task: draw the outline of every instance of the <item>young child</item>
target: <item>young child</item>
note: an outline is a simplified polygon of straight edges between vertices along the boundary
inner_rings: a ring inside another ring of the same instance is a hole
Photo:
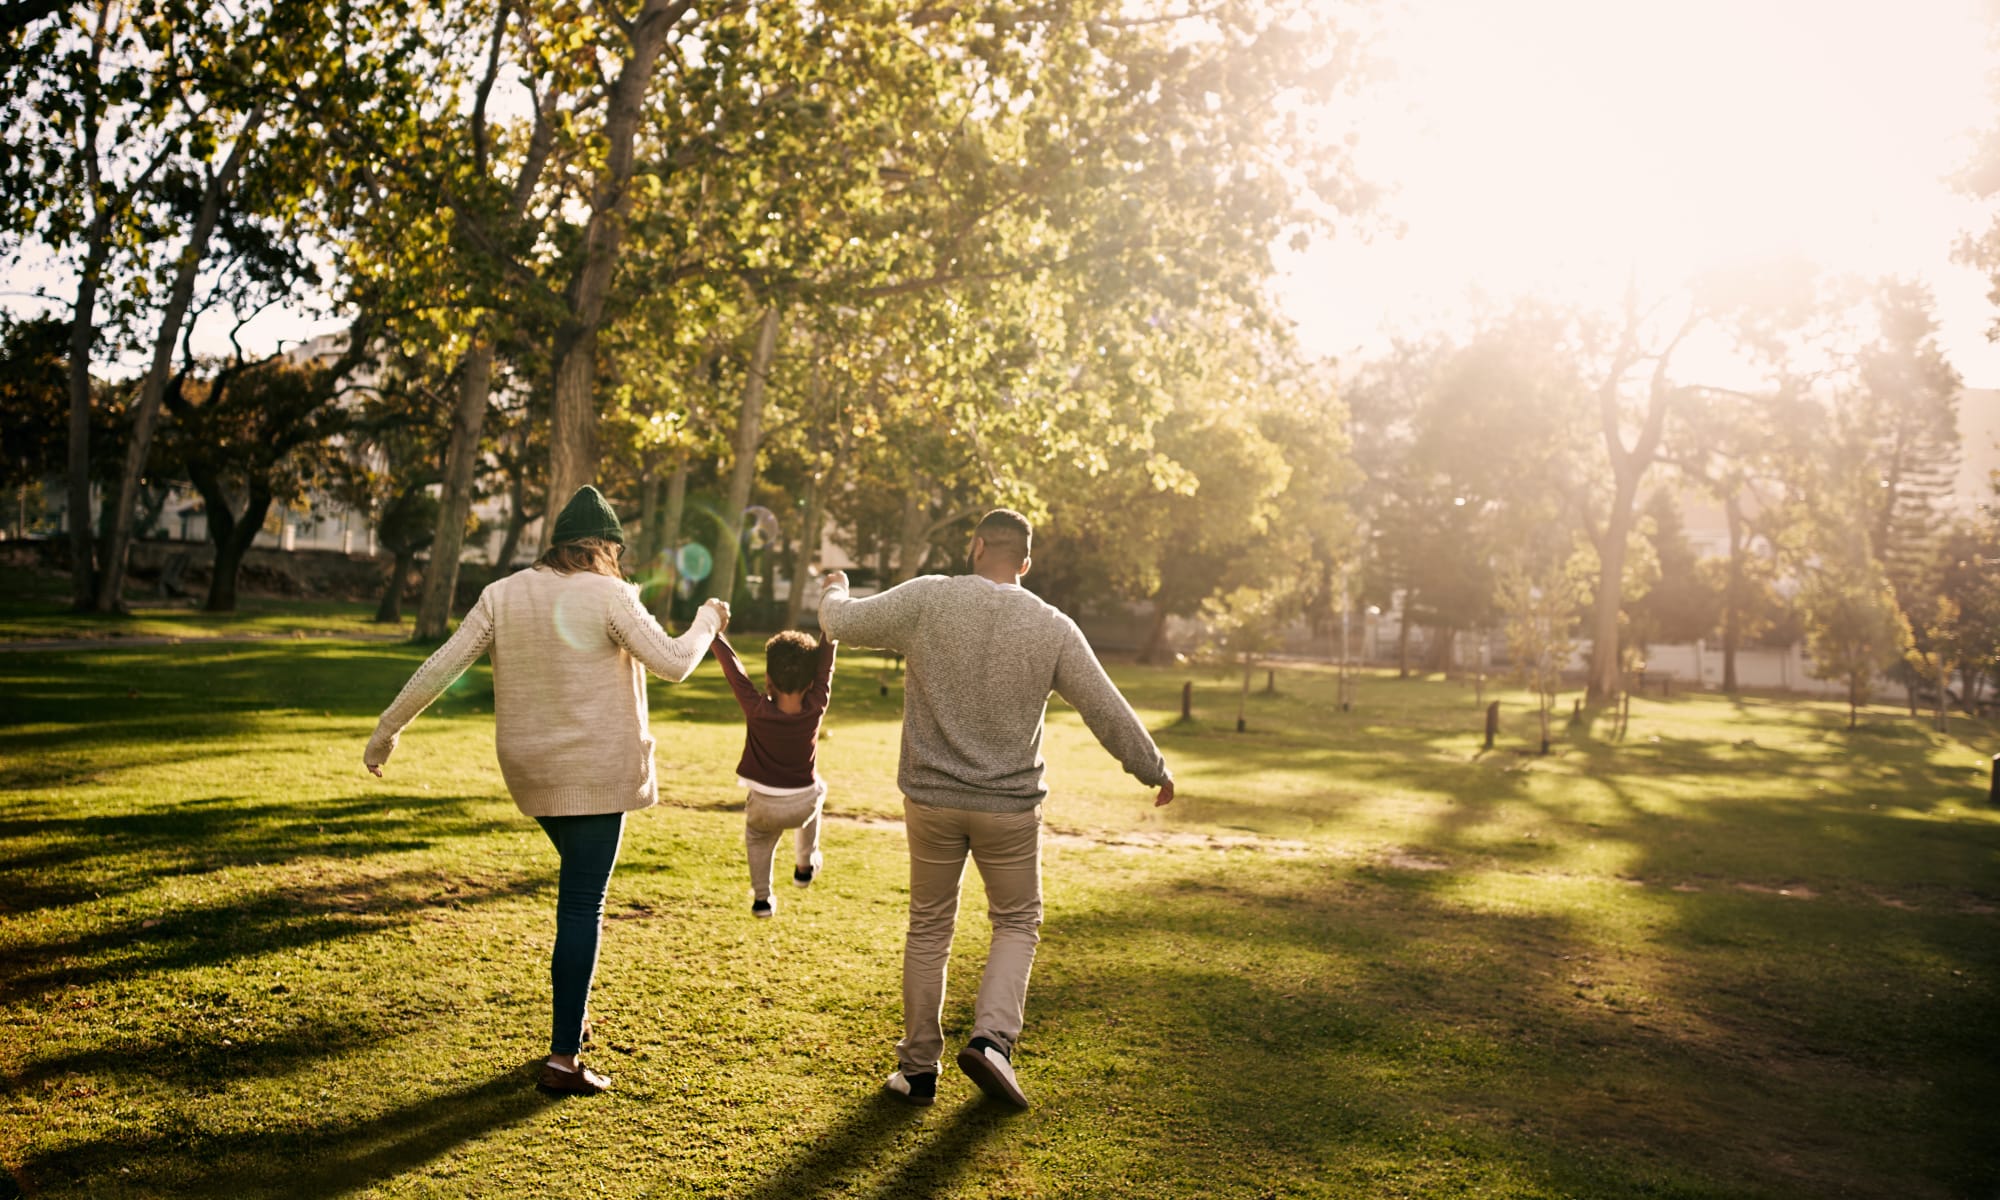
[[[775,915],[770,883],[776,846],[784,829],[797,829],[793,881],[798,887],[810,886],[823,863],[818,840],[826,787],[816,772],[816,747],[829,696],[837,645],[798,631],[785,631],[766,642],[766,691],[761,691],[749,681],[733,648],[718,635],[711,646],[747,720],[745,746],[737,769],[738,783],[747,788],[745,842],[753,891],[752,914],[760,919]]]

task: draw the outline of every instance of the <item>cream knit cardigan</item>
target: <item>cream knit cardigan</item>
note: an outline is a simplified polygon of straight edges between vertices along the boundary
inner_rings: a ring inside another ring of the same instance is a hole
[[[563,575],[541,567],[518,572],[487,586],[454,635],[419,668],[380,719],[363,756],[367,766],[386,764],[403,729],[484,653],[490,652],[495,696],[496,750],[507,787],[522,813],[531,816],[593,815],[642,809],[658,801],[645,679],[646,668],[674,683],[686,679],[706,653],[721,622],[706,606],[683,635],[671,638],[640,602],[635,586],[595,572]]]

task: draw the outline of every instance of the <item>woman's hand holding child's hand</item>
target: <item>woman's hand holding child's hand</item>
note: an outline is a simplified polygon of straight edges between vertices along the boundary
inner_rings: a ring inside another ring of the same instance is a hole
[[[716,613],[719,621],[718,632],[727,628],[730,616],[730,608],[728,603],[720,598],[712,598],[704,603],[704,608],[713,609]]]

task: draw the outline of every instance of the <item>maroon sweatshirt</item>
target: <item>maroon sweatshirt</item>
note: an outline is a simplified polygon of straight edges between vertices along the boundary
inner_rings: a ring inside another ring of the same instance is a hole
[[[817,675],[804,693],[800,713],[786,714],[746,676],[741,661],[727,641],[719,634],[712,643],[713,651],[746,718],[745,747],[736,771],[740,777],[773,790],[803,789],[816,782],[816,748],[822,720],[828,704],[837,643],[824,640],[819,648]]]

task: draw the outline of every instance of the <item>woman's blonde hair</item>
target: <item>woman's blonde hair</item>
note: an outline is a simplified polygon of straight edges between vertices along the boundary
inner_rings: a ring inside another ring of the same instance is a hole
[[[553,545],[534,563],[535,568],[546,568],[563,575],[581,572],[591,572],[622,579],[623,575],[619,565],[622,547],[619,543],[596,537],[587,537]]]

